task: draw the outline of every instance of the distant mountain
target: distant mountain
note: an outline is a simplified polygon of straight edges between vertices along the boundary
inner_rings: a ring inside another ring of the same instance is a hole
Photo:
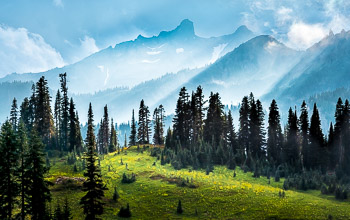
[[[252,92],[258,97],[262,95],[271,88],[271,86],[294,66],[299,60],[301,52],[294,51],[270,36],[265,35],[261,35],[250,40],[242,44],[237,48],[224,56],[195,76],[188,82],[183,85],[190,90],[194,90],[198,85],[202,86],[208,97],[210,91],[219,92],[223,102],[226,104],[238,104],[244,96]],[[162,101],[162,103],[170,102],[175,103],[178,94],[171,94]]]
[[[133,87],[143,82],[157,78],[169,73],[175,73],[183,69],[193,69],[203,67],[214,62],[223,55],[232,50],[244,42],[254,37],[254,34],[244,26],[240,27],[232,34],[219,37],[205,38],[200,37],[195,34],[193,23],[189,20],[185,18],[174,30],[168,31],[163,31],[157,36],[149,37],[144,37],[140,35],[135,40],[125,42],[118,44],[114,47],[109,47],[98,52],[74,64],[40,73],[12,74],[0,79],[0,82],[23,81],[37,81],[43,74],[49,82],[50,87],[54,90],[59,89],[59,84],[58,73],[67,72],[67,77],[70,84],[70,92],[77,93],[91,93],[102,90],[118,87]]]
[[[350,88],[350,32],[343,31],[335,36],[332,32],[326,37],[319,42],[308,49],[298,63],[280,80],[276,84],[264,97],[264,100],[271,101],[272,97],[278,100],[285,108],[296,105],[300,106],[301,102],[316,94],[328,91],[332,91],[342,87],[346,88]]]

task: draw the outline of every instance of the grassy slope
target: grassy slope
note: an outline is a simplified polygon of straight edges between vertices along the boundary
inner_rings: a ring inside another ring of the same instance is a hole
[[[233,179],[233,171],[221,166],[216,166],[214,172],[206,176],[204,171],[174,170],[170,165],[162,166],[158,160],[155,166],[151,165],[157,159],[149,156],[149,152],[139,153],[135,148],[127,151],[127,156],[124,152],[119,155],[111,154],[107,156],[101,161],[102,173],[109,189],[105,194],[105,212],[102,219],[115,219],[120,207],[129,204],[134,219],[179,219],[184,218],[219,219],[327,219],[330,213],[334,219],[350,219],[350,205],[348,201],[342,202],[336,201],[334,197],[321,195],[319,191],[299,192],[288,190],[284,199],[279,196],[283,181],[277,183],[272,180],[270,185],[265,177],[253,178],[251,173],[244,173],[241,169],[236,170],[237,176]],[[84,193],[77,189],[62,188],[62,185],[54,185],[52,189],[53,200],[52,207],[56,205],[57,201],[62,201],[67,196],[71,205],[74,219],[83,219],[82,210],[78,203]],[[51,167],[49,179],[53,181],[59,176],[83,176],[81,172],[73,173],[73,167],[67,165],[62,161],[58,161]],[[129,184],[121,184],[121,177],[124,172],[128,174],[136,173],[136,182]],[[198,187],[197,188],[181,187],[171,182],[179,178],[188,180]],[[176,214],[176,209],[179,198],[181,199],[184,212],[181,216]],[[117,203],[111,200],[115,185],[121,198]],[[122,157],[124,165],[119,164]],[[126,162],[129,166],[126,171]],[[108,173],[108,166],[111,167]]]

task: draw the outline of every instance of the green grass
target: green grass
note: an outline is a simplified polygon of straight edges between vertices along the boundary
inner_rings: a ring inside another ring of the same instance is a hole
[[[271,179],[271,185],[265,177],[253,178],[251,173],[244,173],[240,168],[235,169],[237,176],[233,178],[233,171],[223,166],[216,166],[214,172],[207,176],[204,171],[193,171],[186,169],[176,171],[170,165],[162,166],[158,160],[155,166],[151,166],[157,159],[149,156],[150,152],[138,153],[135,147],[119,155],[113,153],[106,156],[101,161],[101,165],[103,178],[109,190],[105,192],[105,212],[102,219],[116,219],[120,207],[129,203],[132,214],[132,219],[252,219],[327,219],[330,214],[335,219],[350,219],[350,203],[346,201],[336,201],[333,196],[321,195],[320,191],[310,191],[304,192],[288,190],[284,198],[280,198],[279,194],[283,184],[283,177],[279,183]],[[65,187],[56,184],[52,188],[52,207],[54,208],[57,202],[63,202],[66,196],[72,208],[74,219],[83,219],[83,213],[78,201],[84,194],[78,186]],[[56,159],[50,170],[49,180],[54,181],[59,176],[83,176],[83,171],[73,173],[73,166],[69,166],[62,160]],[[129,184],[121,184],[121,178],[124,172],[127,174],[136,173],[136,182]],[[177,186],[183,180],[188,179],[196,188]],[[176,210],[179,198],[181,199],[184,212],[180,215],[176,214]],[[120,198],[117,203],[112,200],[113,192],[116,185]],[[124,165],[119,164],[122,157]],[[128,171],[124,164],[128,163]],[[107,171],[110,165],[110,172]]]

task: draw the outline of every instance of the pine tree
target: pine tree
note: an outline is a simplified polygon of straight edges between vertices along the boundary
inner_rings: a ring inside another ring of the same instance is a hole
[[[209,143],[213,140],[212,147],[218,147],[221,139],[222,138],[224,121],[223,105],[221,102],[220,97],[218,93],[211,93],[210,97],[209,98],[209,107],[207,112],[207,116],[204,122],[203,134],[204,142],[205,140],[208,144]]]
[[[228,112],[227,121],[227,135],[228,145],[231,149],[233,153],[233,154],[237,154],[238,150],[237,135],[235,131],[235,129],[233,123],[233,119],[231,111]],[[230,150],[229,152],[231,152]]]
[[[61,125],[61,101],[62,103],[61,94],[59,90],[58,89],[56,96],[54,107],[54,117],[55,121],[56,135],[56,147],[58,150],[62,150],[62,146],[60,144],[61,139],[62,139],[61,135],[61,131],[60,130],[62,126]]]
[[[205,117],[204,110],[205,110],[204,105],[207,102],[204,99],[203,90],[201,86],[198,86],[195,93],[192,95],[191,104],[191,111],[192,119],[191,117],[192,127],[192,132],[191,138],[192,144],[198,143],[201,138],[202,138],[204,118]]]
[[[242,100],[242,101],[239,112],[240,115],[239,120],[240,125],[239,130],[239,135],[238,140],[239,138],[239,143],[241,147],[242,154],[244,155],[243,151],[244,152],[250,152],[249,143],[250,134],[249,133],[249,111],[250,107],[249,106],[248,98],[246,95]],[[246,159],[244,158],[240,158],[240,161],[242,162]]]
[[[138,126],[139,124],[138,133],[138,143],[141,144],[147,144],[149,143],[150,127],[150,113],[147,106],[144,104],[144,100],[142,99],[140,103],[139,113],[139,117]]]
[[[103,214],[103,202],[101,201],[104,196],[104,190],[108,190],[107,189],[102,180],[102,177],[100,173],[100,169],[96,163],[97,157],[97,153],[95,152],[96,146],[94,131],[93,119],[93,115],[91,103],[90,102],[88,113],[88,126],[87,135],[86,139],[87,151],[84,156],[84,158],[87,162],[86,166],[86,170],[84,173],[86,180],[83,184],[83,191],[87,193],[81,198],[80,203],[83,207],[85,216],[86,215],[85,219],[93,220],[95,219],[99,219],[97,216]]]
[[[20,117],[19,121],[23,121],[24,125],[25,124],[27,131],[30,131],[30,122],[31,118],[30,111],[30,103],[28,98],[26,97],[21,104],[20,109]]]
[[[14,98],[12,104],[10,114],[10,121],[14,130],[16,131],[17,130],[18,122],[18,109],[17,102],[16,98]]]
[[[136,144],[136,126],[134,114],[134,110],[133,108],[132,115],[131,126],[131,130],[129,138],[129,146],[135,146]]]
[[[18,174],[18,162],[19,156],[17,139],[12,125],[8,120],[1,126],[0,143],[0,154],[2,158],[0,161],[0,192],[0,215],[1,219],[11,219],[16,201],[19,191]]]
[[[165,144],[164,143],[164,139],[163,135],[164,131],[164,120],[165,114],[164,109],[162,105],[159,106],[159,107],[155,109],[153,115],[154,133],[153,140],[154,144],[159,145]]]
[[[68,137],[69,127],[69,102],[68,93],[67,80],[66,78],[67,74],[65,73],[61,74],[59,74],[61,86],[61,95],[62,93],[61,102],[61,125],[60,132],[61,130],[60,136],[61,134],[61,143],[63,150],[67,151],[68,149],[69,135]]]
[[[75,114],[76,116],[75,120],[76,128],[76,149],[78,153],[83,152],[83,139],[81,133],[81,128],[79,118],[77,110]]]
[[[111,129],[110,133],[109,146],[109,152],[115,152],[118,144],[117,135],[117,133],[115,129],[115,126],[113,122],[113,117],[111,120]]]
[[[28,167],[24,174],[27,181],[25,187],[27,190],[27,201],[29,209],[28,210],[28,214],[30,214],[32,218],[36,220],[45,219],[47,213],[47,209],[46,202],[51,200],[50,191],[48,187],[50,183],[44,179],[45,175],[48,171],[47,167],[45,166],[44,153],[43,154],[44,145],[35,129],[33,129],[30,136],[29,143],[29,151],[27,156],[25,160],[25,166]]]
[[[336,160],[335,162],[334,159],[336,154],[334,147],[334,130],[332,122],[331,121],[328,135],[327,150],[327,165],[329,169],[333,169],[335,164],[336,164]]]
[[[280,158],[283,146],[283,138],[281,126],[280,121],[280,117],[277,104],[275,100],[272,100],[269,110],[270,110],[269,115],[268,124],[268,128],[267,153],[268,157],[277,162],[278,164],[282,162]]]
[[[35,101],[34,110],[35,119],[34,121],[35,127],[44,144],[46,148],[48,148],[52,147],[52,138],[54,134],[53,122],[53,118],[50,104],[51,98],[49,92],[48,84],[46,80],[43,75],[39,80],[36,85],[35,96]]]
[[[69,114],[69,137],[68,150],[71,152],[75,151],[77,148],[78,143],[77,142],[77,128],[75,111],[75,107],[72,97],[70,101]]]
[[[175,111],[175,115],[173,119],[173,136],[177,143],[179,141],[182,147],[187,147],[188,143],[188,138],[190,135],[190,124],[191,124],[189,119],[190,115],[190,111],[189,96],[185,87],[184,87],[180,90]]]
[[[310,168],[310,163],[309,165],[310,159],[310,155],[309,136],[309,123],[307,106],[305,101],[304,100],[301,106],[301,112],[299,122],[300,120],[300,130],[301,146],[301,150],[303,158],[303,163],[304,167],[308,169]]]
[[[335,116],[334,133],[334,140],[333,144],[334,144],[335,155],[332,161],[337,162],[334,164],[342,164],[344,159],[344,148],[343,137],[344,131],[343,133],[344,121],[344,106],[341,98],[339,98],[337,103],[336,106]]]
[[[309,157],[310,161],[307,163],[313,168],[318,168],[321,164],[324,159],[324,153],[325,155],[324,148],[324,136],[321,127],[321,123],[319,114],[316,103],[314,104],[313,113],[311,118],[310,129],[310,153]]]
[[[183,212],[181,201],[182,200],[179,200],[177,208],[177,212],[178,214],[182,214]]]
[[[26,126],[22,120],[20,120],[18,128],[19,154],[19,168],[18,173],[19,177],[20,189],[20,198],[21,196],[20,203],[21,215],[21,219],[25,219],[25,217],[27,213],[28,207],[26,204],[26,193],[28,192],[27,187],[28,181],[25,174],[28,170],[28,166],[27,168],[26,165],[25,161],[29,151],[27,134],[26,131]]]
[[[63,220],[68,220],[72,219],[70,206],[69,205],[67,197],[66,196],[63,208],[63,210],[62,214]]]
[[[283,152],[284,157],[284,161],[288,163],[297,167],[300,158],[299,157],[298,135],[298,121],[297,117],[296,112],[293,112],[292,108],[289,109],[288,118],[287,131],[286,138],[286,142],[283,149],[284,153]]]
[[[104,154],[108,153],[109,139],[109,132],[110,134],[109,124],[108,109],[107,104],[104,108],[104,113],[102,122],[101,127],[102,131],[101,136],[102,134],[102,153]]]

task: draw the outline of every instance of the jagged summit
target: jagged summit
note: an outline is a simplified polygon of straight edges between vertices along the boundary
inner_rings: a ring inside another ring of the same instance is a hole
[[[193,22],[188,19],[184,19],[174,30],[170,31],[164,31],[160,32],[159,37],[171,37],[175,36],[180,37],[194,37],[195,35]]]
[[[242,25],[238,27],[234,33],[236,34],[239,33],[251,33],[251,31],[246,27],[248,26]]]

